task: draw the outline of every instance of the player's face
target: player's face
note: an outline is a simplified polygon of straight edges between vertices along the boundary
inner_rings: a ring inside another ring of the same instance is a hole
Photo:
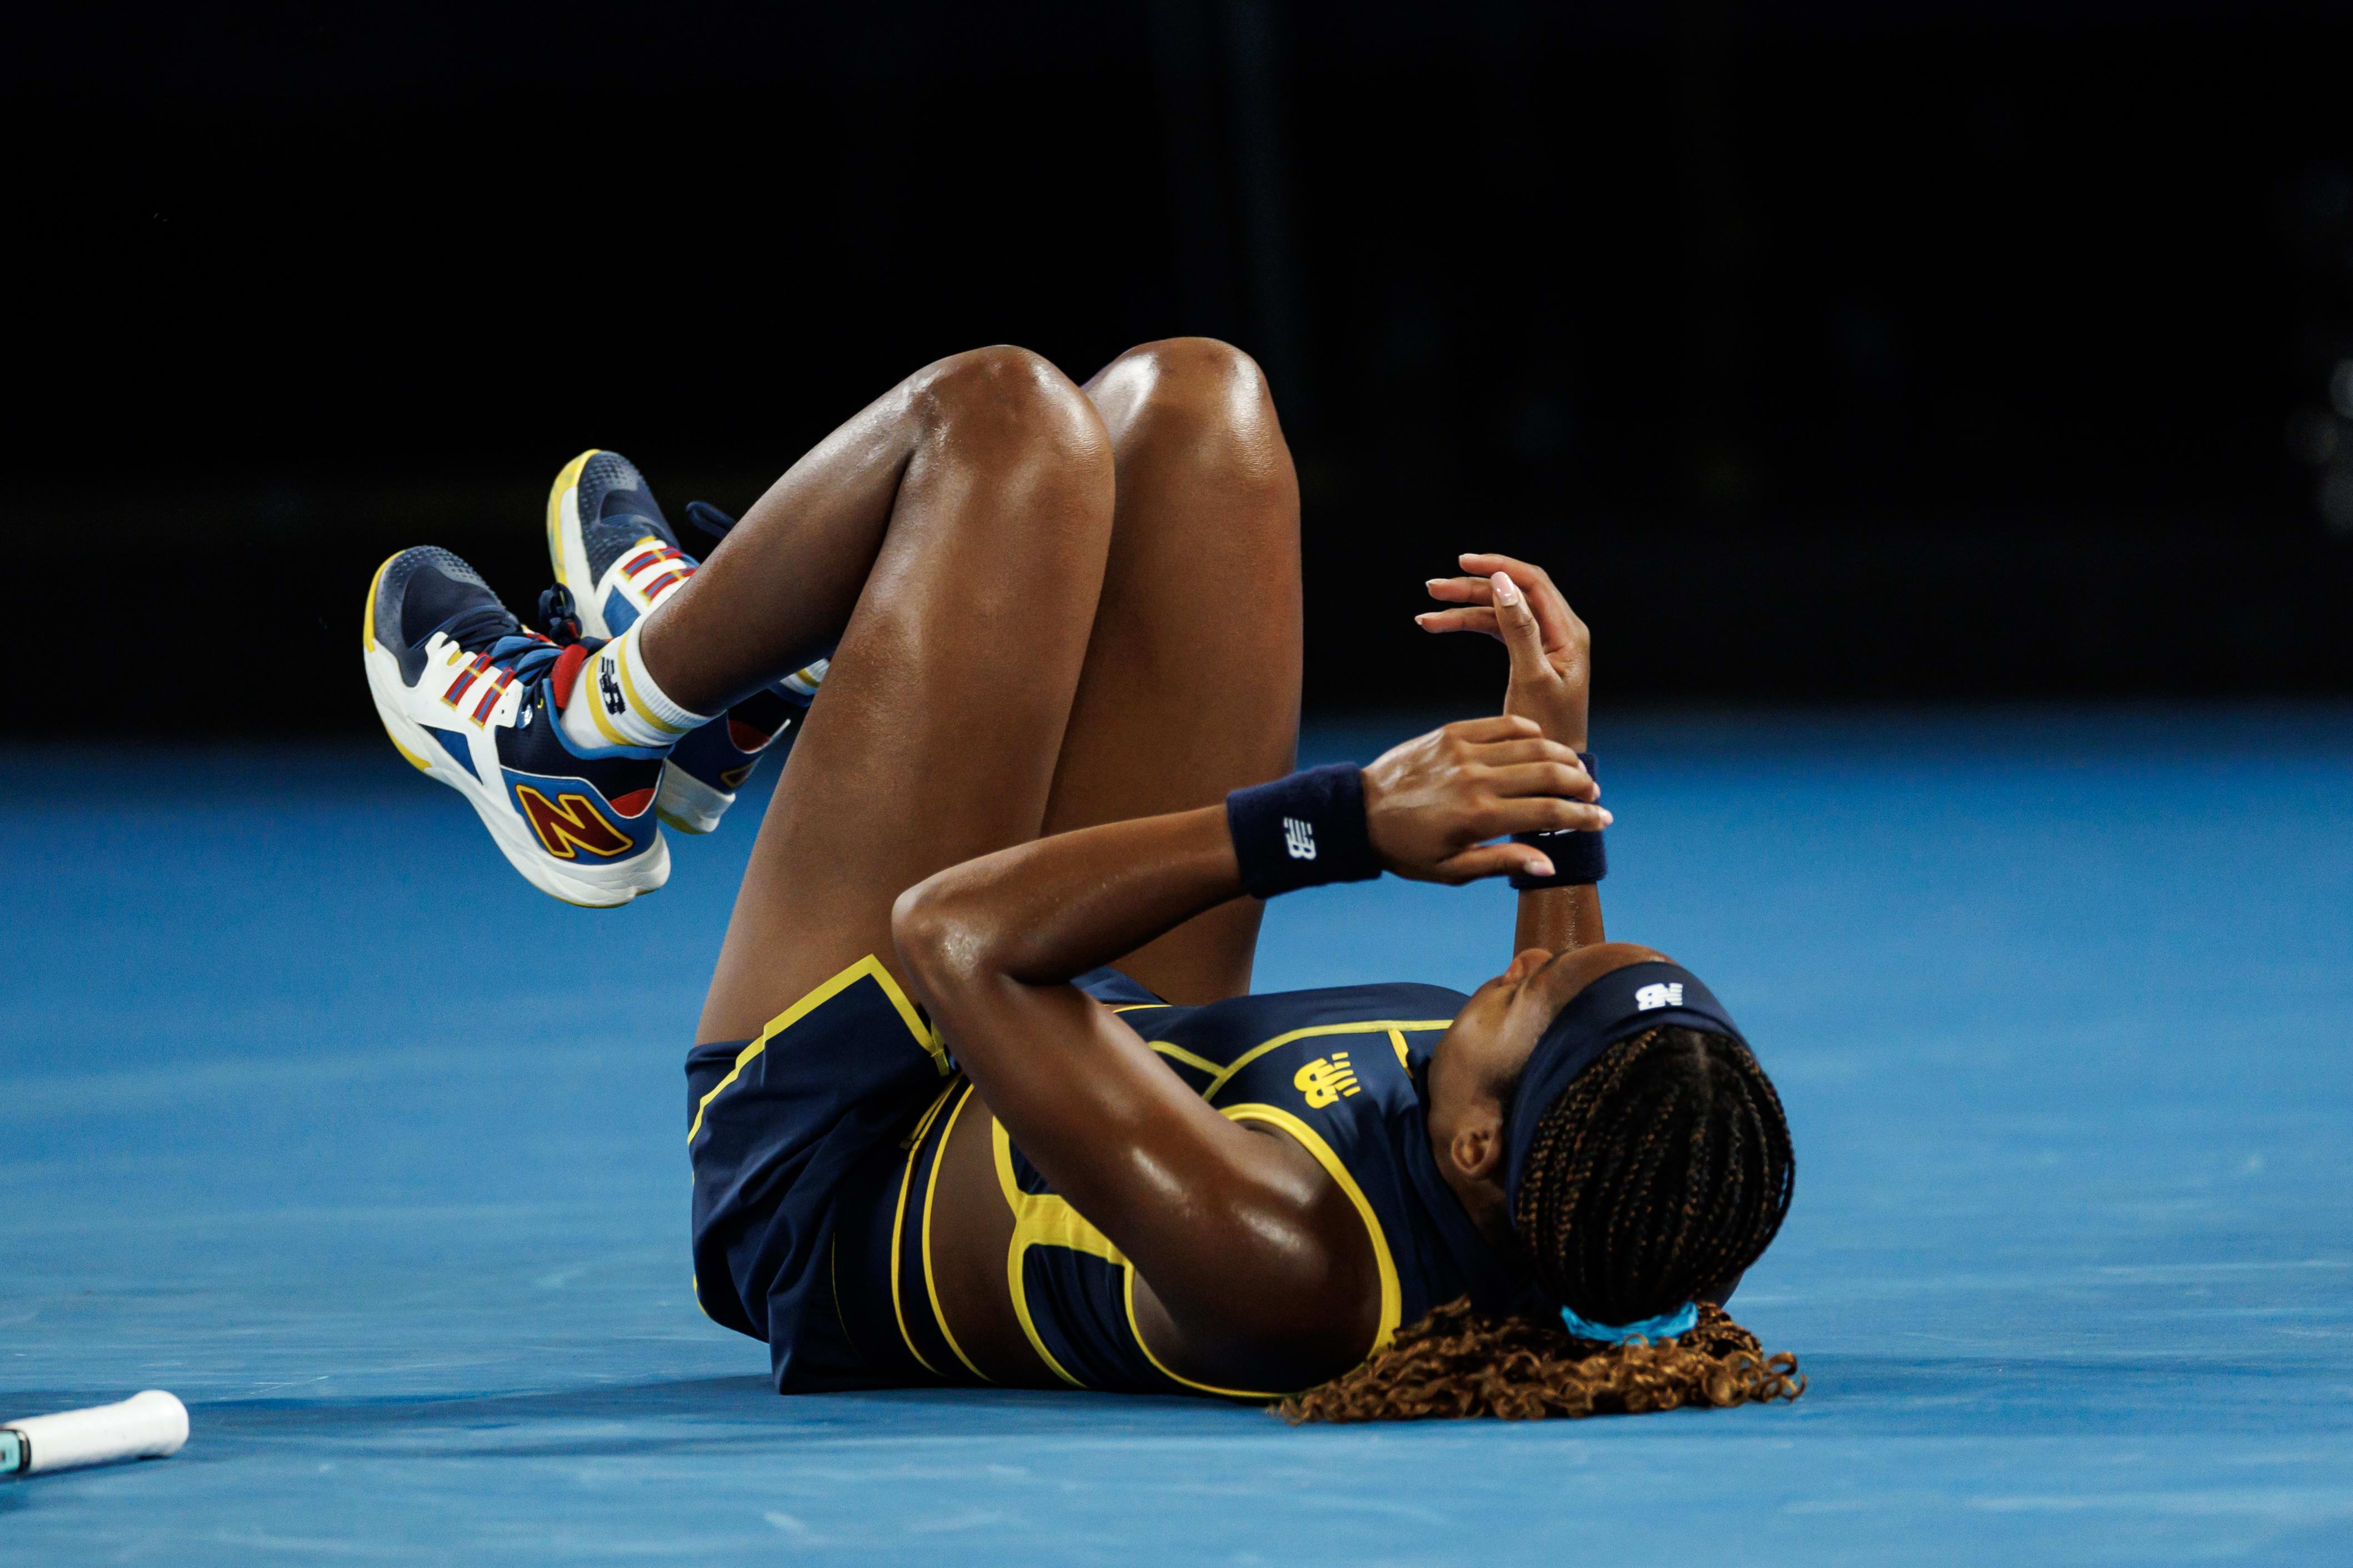
[[[1446,1063],[1446,1077],[1467,1088],[1473,1085],[1498,1095],[1515,1079],[1550,1016],[1535,1018],[1531,1005],[1547,989],[1535,983],[1558,963],[1553,953],[1533,947],[1517,954],[1505,971],[1481,985],[1460,1012],[1439,1048],[1439,1058]]]
[[[1430,1065],[1428,1119],[1433,1151],[1442,1173],[1481,1226],[1501,1240],[1509,1228],[1503,1211],[1504,1105],[1540,1037],[1562,1006],[1599,976],[1629,963],[1664,959],[1656,951],[1629,943],[1604,943],[1556,955],[1539,948],[1523,951],[1504,973],[1483,984],[1468,999],[1437,1048]]]
[[[1535,947],[1521,952],[1504,973],[1480,986],[1464,1005],[1436,1052],[1430,1075],[1433,1100],[1451,1102],[1459,1097],[1504,1102],[1539,1038],[1561,1007],[1599,977],[1632,963],[1663,961],[1663,954],[1634,943],[1606,942],[1557,954]]]

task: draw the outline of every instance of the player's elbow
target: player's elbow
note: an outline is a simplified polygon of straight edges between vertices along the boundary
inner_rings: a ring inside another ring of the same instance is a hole
[[[902,892],[892,904],[891,934],[903,970],[921,995],[934,1002],[948,990],[987,970],[990,943],[968,900],[958,896],[951,872],[942,872]]]

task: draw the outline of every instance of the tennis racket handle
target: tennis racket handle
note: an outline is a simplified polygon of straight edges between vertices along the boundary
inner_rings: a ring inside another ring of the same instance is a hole
[[[149,1390],[117,1404],[0,1423],[0,1475],[41,1473],[140,1458],[166,1457],[177,1451],[185,1442],[189,1428],[187,1412],[179,1399],[165,1391]]]

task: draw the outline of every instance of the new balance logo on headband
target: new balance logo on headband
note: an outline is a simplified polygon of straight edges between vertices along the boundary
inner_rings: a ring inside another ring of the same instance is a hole
[[[1683,1002],[1683,988],[1681,983],[1650,984],[1637,989],[1635,995],[1638,1011],[1647,1011],[1672,1006],[1681,1006]]]
[[[1299,860],[1314,860],[1317,854],[1312,825],[1295,817],[1286,816],[1282,818],[1285,847],[1290,858]]]

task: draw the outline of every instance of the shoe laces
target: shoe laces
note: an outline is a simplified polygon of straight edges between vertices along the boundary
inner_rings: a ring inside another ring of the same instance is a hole
[[[735,525],[737,520],[711,503],[700,500],[689,501],[685,509],[685,516],[692,525],[716,542],[723,538]]]
[[[540,594],[538,605],[541,622],[550,637],[560,648],[579,642],[582,635],[575,600],[568,587],[560,583],[550,586]]]
[[[442,636],[472,657],[468,665],[475,678],[495,669],[502,672],[497,689],[516,681],[527,684],[543,675],[560,656],[560,646],[540,634],[525,630],[514,616],[497,604],[484,604],[462,612],[438,628]],[[477,700],[481,713],[488,713],[487,704]]]

